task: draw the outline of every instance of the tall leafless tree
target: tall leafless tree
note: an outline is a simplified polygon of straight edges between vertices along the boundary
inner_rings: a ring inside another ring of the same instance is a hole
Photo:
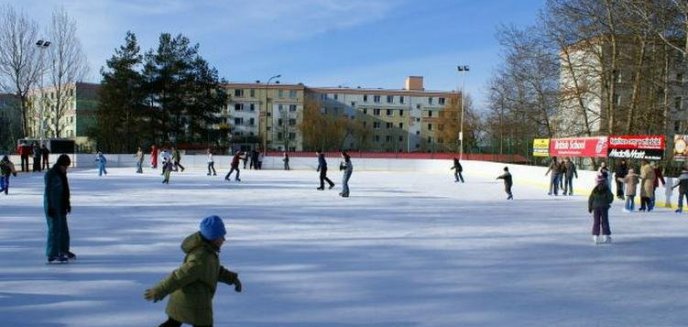
[[[38,39],[39,31],[38,24],[27,16],[24,12],[17,12],[11,5],[3,5],[0,9],[0,79],[3,89],[15,94],[20,99],[21,123],[21,128],[24,136],[31,135],[28,123],[29,97],[29,92],[34,88],[40,74],[39,53],[35,44]]]
[[[73,108],[69,105],[75,100],[76,92],[74,84],[83,80],[88,71],[87,61],[76,33],[77,29],[75,20],[71,19],[63,7],[53,12],[51,23],[48,34],[52,45],[48,48],[49,52],[48,58],[50,67],[49,71],[51,92],[54,96],[52,103],[52,132],[55,137],[63,137],[62,133],[67,123],[68,116]]]

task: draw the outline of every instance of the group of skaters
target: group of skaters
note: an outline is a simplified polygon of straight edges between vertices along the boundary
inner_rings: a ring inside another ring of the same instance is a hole
[[[17,149],[18,154],[20,155],[21,165],[21,172],[40,172],[49,169],[49,159],[50,151],[44,143],[39,145],[38,142],[33,142],[31,145],[27,144],[20,144]],[[29,169],[30,165],[29,158],[32,158],[32,163],[31,170]]]

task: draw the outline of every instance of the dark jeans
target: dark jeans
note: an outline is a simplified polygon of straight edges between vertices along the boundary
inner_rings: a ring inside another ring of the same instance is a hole
[[[48,231],[46,249],[46,257],[55,257],[59,255],[68,253],[70,248],[70,236],[66,218],[66,214],[55,214],[55,217],[46,216],[46,219],[48,227]]]
[[[28,172],[29,170],[29,157],[26,155],[22,155],[21,158],[21,171],[24,172]]]
[[[570,195],[572,195],[573,191],[572,183],[573,179],[574,176],[572,176],[564,175],[564,183],[563,194],[566,195],[568,191],[569,196]]]
[[[46,170],[50,168],[49,163],[49,156],[47,155],[43,155],[42,158],[42,169],[44,169]]]
[[[593,213],[594,221],[592,231],[592,235],[600,235],[600,228],[601,226],[603,235],[611,235],[608,218],[608,214],[609,208],[596,208]]]
[[[455,181],[457,182],[461,181],[460,182],[464,183],[464,178],[463,180],[462,172],[458,171],[456,171],[455,174]]]
[[[214,175],[216,175],[216,172],[214,166],[214,162],[208,162],[208,175],[210,175],[211,174],[211,170],[212,170],[212,174]]]
[[[678,207],[681,208],[683,207],[683,201],[684,195],[686,198],[686,202],[688,205],[688,193],[680,193],[679,191],[678,202]]]
[[[238,166],[236,167],[231,167],[230,171],[228,173],[225,177],[226,180],[229,180],[231,176],[231,174],[235,171],[236,171],[236,175],[235,180],[239,181],[238,180],[240,179],[239,174],[240,176],[240,171],[238,167]]]
[[[5,174],[7,175],[2,174],[4,175],[0,175],[0,191],[4,191],[5,194],[8,194],[9,184],[10,174]],[[680,204],[680,200],[679,198],[679,202]]]
[[[622,198],[624,197],[624,183],[617,180],[616,183],[616,196]]]
[[[320,188],[323,189],[324,187],[324,183],[326,180],[331,187],[335,185],[334,184],[327,176],[327,169],[325,168],[321,169],[320,168],[320,173],[319,177],[320,181]]]
[[[560,175],[556,174],[553,174],[551,177],[549,190],[548,195],[554,194],[555,195],[559,194],[558,193],[560,181]]]
[[[160,325],[158,326],[161,327],[178,327],[182,326],[182,323],[171,318],[170,317],[167,321]],[[212,327],[212,325],[192,325],[195,327]]]
[[[179,169],[180,167],[182,171],[185,170],[185,167],[181,165],[179,161],[174,161],[175,171]]]

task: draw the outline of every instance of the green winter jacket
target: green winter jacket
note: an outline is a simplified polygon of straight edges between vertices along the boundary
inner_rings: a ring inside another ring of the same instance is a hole
[[[591,212],[595,209],[600,208],[609,208],[611,203],[613,202],[614,196],[609,188],[604,184],[598,184],[593,190],[590,195],[588,205],[589,212]]]
[[[161,297],[171,294],[166,310],[169,317],[181,322],[194,325],[213,325],[213,319],[212,300],[216,290],[218,280],[231,285],[237,280],[238,275],[222,267],[219,262],[218,249],[212,244],[202,238],[199,231],[185,238],[181,247],[186,256],[182,265],[154,287],[155,292],[161,295]]]

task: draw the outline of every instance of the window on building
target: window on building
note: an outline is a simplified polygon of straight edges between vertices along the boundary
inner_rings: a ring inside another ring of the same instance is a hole
[[[296,133],[291,132],[290,134],[289,132],[289,140],[295,140],[296,138]]]
[[[380,122],[373,122],[373,128],[375,129],[379,129],[380,127]]]
[[[404,100],[405,102],[404,97],[405,96],[400,96],[399,98],[399,102],[402,104],[404,104]]]
[[[278,126],[283,126],[283,119],[281,118],[279,118],[277,124],[278,122]]]
[[[421,105],[419,104],[417,104],[416,107],[416,109],[421,109]]]
[[[373,113],[375,116],[379,116],[380,114],[380,109],[373,109]]]
[[[432,143],[433,139],[430,135],[427,139],[427,143]]]
[[[254,126],[255,124],[255,119],[253,118],[249,118],[249,124],[250,126]]]
[[[296,119],[292,118],[291,118],[287,121],[289,122],[289,126],[295,126],[296,124]]]
[[[283,106],[284,105],[280,104],[278,106],[278,111],[281,112],[283,111]]]
[[[674,100],[674,109],[677,111],[681,111],[682,109],[682,97],[675,97]]]
[[[255,111],[255,104],[253,103],[252,102],[249,106],[249,110],[252,112]]]
[[[362,110],[363,114],[367,114],[367,108],[363,108]]]
[[[439,98],[438,99],[438,104],[440,105],[444,105],[445,103],[445,98],[441,97]]]
[[[277,139],[281,141],[282,139],[283,141],[283,133],[279,132],[277,134]]]
[[[392,116],[392,110],[390,109],[386,109],[386,116]]]
[[[255,98],[255,89],[250,89],[250,97]]]
[[[399,136],[398,139],[399,142],[403,142],[403,136]]]
[[[416,147],[418,149],[420,146],[419,142],[418,144],[417,142],[415,145],[415,149]]]
[[[338,100],[338,94],[333,94],[333,98],[334,100]]]
[[[395,102],[392,100],[394,100],[394,96],[390,95],[389,95],[386,97],[387,103],[391,103]]]
[[[429,97],[428,100],[428,104],[432,105],[433,103],[433,97]]]
[[[297,108],[297,105],[293,104],[292,104],[290,105],[289,106],[289,112],[296,112]]]
[[[428,130],[431,131],[433,127],[433,125],[432,124],[428,124]]]
[[[368,95],[365,95],[364,93],[363,98],[363,102],[367,102],[368,100]]]
[[[385,142],[390,142],[392,141],[392,137],[389,135],[387,135],[385,139],[387,141]]]
[[[380,103],[380,96],[378,95],[374,95],[373,100],[376,103]]]
[[[428,110],[428,117],[433,117],[433,111],[432,110]]]
[[[234,119],[234,124],[237,125],[242,125],[243,123],[243,118],[239,117],[235,118]]]
[[[289,93],[289,98],[296,98],[297,96],[297,91],[295,90],[290,90]]]
[[[379,135],[375,135],[374,138],[375,142],[379,143],[380,141],[380,137]]]
[[[234,94],[237,97],[243,97],[243,89],[235,89]]]
[[[279,98],[283,98],[284,96],[284,90],[280,90],[282,89],[278,90],[278,96]]]
[[[351,107],[355,107],[356,104],[357,103],[352,101],[351,103]]]
[[[391,122],[387,122],[386,124],[386,128],[389,129],[393,128],[393,123]]]
[[[420,131],[416,131],[416,135],[420,135]]]
[[[241,103],[236,103],[234,107],[235,111],[243,111],[243,104]]]
[[[402,117],[404,116],[404,111],[405,110],[401,109],[399,111],[399,116]]]
[[[401,129],[405,128],[404,127],[404,123],[398,123],[398,127]]]

